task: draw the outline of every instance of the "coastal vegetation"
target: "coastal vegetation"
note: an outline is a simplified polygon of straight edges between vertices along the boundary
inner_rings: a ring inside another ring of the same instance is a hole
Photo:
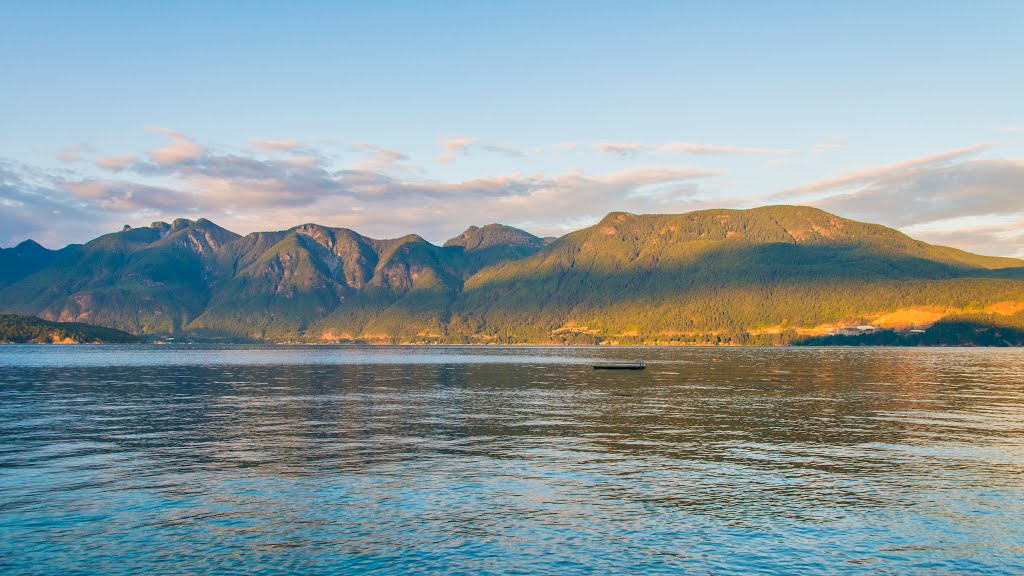
[[[10,314],[0,314],[0,343],[80,344],[85,343],[134,343],[140,340],[137,336],[121,331],[109,328],[80,323],[53,322],[29,316]]]

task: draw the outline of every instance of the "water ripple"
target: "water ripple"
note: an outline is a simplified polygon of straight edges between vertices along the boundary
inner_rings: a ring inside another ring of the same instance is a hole
[[[0,346],[0,565],[3,573],[177,573],[270,574],[305,572],[438,573],[880,573],[951,573],[1011,574],[1024,572],[1024,354],[1017,350],[464,348],[268,347]],[[631,360],[641,354],[650,366],[644,373],[592,371],[592,361]]]

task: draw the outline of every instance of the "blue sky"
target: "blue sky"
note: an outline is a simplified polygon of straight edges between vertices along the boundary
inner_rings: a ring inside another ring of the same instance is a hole
[[[1024,256],[1024,43],[1024,2],[833,2],[402,2],[356,3],[314,2],[35,2],[0,2],[0,246],[32,237],[50,246],[83,241],[126,224],[203,216],[239,232],[283,228],[309,221],[352,228],[377,238],[415,232],[439,242],[469,226],[498,221],[554,235],[595,221],[612,209],[643,213],[782,203],[811,204],[845,216],[895,226],[918,238],[990,254]]]

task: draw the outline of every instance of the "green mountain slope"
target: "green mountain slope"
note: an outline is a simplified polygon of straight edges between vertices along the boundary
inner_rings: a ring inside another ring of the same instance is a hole
[[[712,210],[675,215],[610,214],[597,225],[551,240],[498,224],[472,228],[438,247],[415,235],[379,241],[346,229],[306,224],[282,231],[235,235],[205,220],[181,220],[102,236],[0,290],[0,309],[60,320],[88,321],[138,333],[190,332],[199,335],[279,341],[619,343],[786,343],[824,335],[839,327],[867,323],[896,328],[928,326],[944,318],[982,315],[981,322],[1007,322],[1024,310],[1024,261],[983,256],[921,242],[886,227],[852,221],[808,207],[772,206],[748,210]]]
[[[253,338],[292,339],[312,334],[329,339],[351,339],[368,332],[383,335],[429,330],[437,335],[448,315],[447,308],[461,289],[462,283],[471,265],[461,250],[435,246],[415,235],[392,240],[371,239],[346,229],[307,224],[281,232],[252,234],[225,247],[218,255],[216,293],[205,312],[187,327],[224,335],[242,335]]]
[[[61,323],[47,321],[36,317],[11,314],[0,314],[0,343],[56,343],[61,344],[84,343],[133,343],[139,341],[137,337],[127,333],[109,328],[79,323]]]
[[[713,210],[680,215],[634,215],[614,212],[595,226],[569,234],[530,258],[485,269],[468,281],[456,307],[452,325],[495,341],[541,340],[578,342],[615,341],[625,342],[648,341],[718,342],[723,335],[731,341],[743,340],[741,333],[781,331],[789,327],[811,328],[831,323],[863,323],[878,313],[916,306],[961,308],[1010,300],[1024,300],[1024,284],[1019,280],[997,279],[995,268],[1021,265],[1019,260],[984,257],[922,243],[885,227],[846,220],[812,208],[775,206],[749,210]]]
[[[70,256],[10,286],[0,294],[3,310],[43,317],[50,320],[94,323],[136,333],[178,330],[203,311],[210,297],[210,270],[215,251],[239,236],[205,220],[192,221],[181,219],[171,224],[157,222],[146,228],[129,229],[102,236],[80,247]]]
[[[282,234],[257,234],[246,237],[240,245],[229,248],[217,267],[219,271],[233,270],[231,276],[221,276],[216,294],[203,314],[190,324],[190,328],[208,330],[231,335],[243,335],[251,338],[284,337],[300,333],[308,323],[330,313],[347,291],[344,283],[337,280],[345,278],[340,258],[307,235],[294,230]],[[328,228],[325,232],[334,236]]]

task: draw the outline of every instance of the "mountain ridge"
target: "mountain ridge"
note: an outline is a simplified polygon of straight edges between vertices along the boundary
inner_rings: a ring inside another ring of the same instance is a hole
[[[717,209],[678,214],[609,213],[596,224],[551,240],[502,224],[472,226],[439,247],[412,233],[395,239],[372,239],[353,230],[306,223],[283,230],[238,235],[205,219],[162,222],[103,235],[58,257],[43,257],[22,276],[12,265],[0,266],[0,311],[37,315],[48,320],[89,322],[141,334],[179,333],[252,340],[509,343],[787,343],[827,326],[889,318],[901,310],[929,309],[916,317],[978,313],[986,309],[1009,310],[1024,302],[1024,260],[979,255],[922,242],[885,226],[849,220],[811,207],[769,206],[744,210]],[[993,312],[1000,321],[1018,322],[1019,310],[1005,314]],[[36,247],[26,244],[24,251],[42,254]]]

